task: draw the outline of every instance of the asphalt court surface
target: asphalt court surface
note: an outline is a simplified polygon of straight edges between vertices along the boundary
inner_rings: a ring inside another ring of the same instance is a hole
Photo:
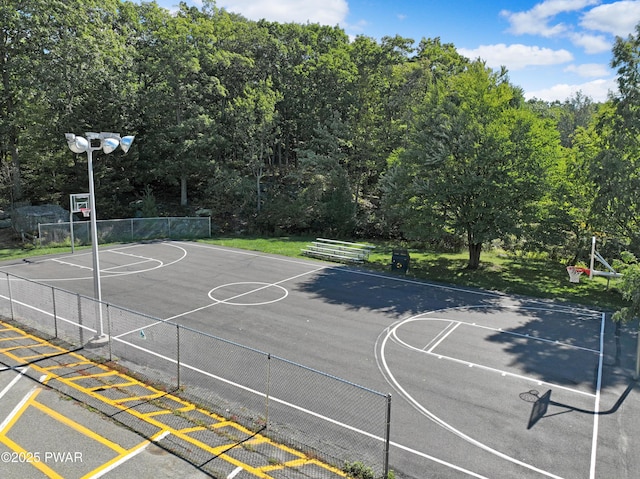
[[[635,325],[618,328],[601,312],[544,301],[414,281],[401,276],[373,273],[362,269],[186,242],[161,242],[101,248],[102,300],[166,320],[170,320],[332,374],[374,390],[392,393],[391,466],[398,477],[427,478],[586,478],[636,478],[640,463],[637,453],[640,427],[640,398],[633,377],[637,336]],[[80,252],[0,265],[1,270],[89,296],[93,295],[91,253]]]

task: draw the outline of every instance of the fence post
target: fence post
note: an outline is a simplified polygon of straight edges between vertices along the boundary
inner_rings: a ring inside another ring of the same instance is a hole
[[[180,326],[177,322],[176,325],[176,343],[177,341],[176,350],[176,354],[177,374],[177,389],[181,388],[180,387]]]
[[[5,273],[6,275],[7,285],[9,297],[10,306],[11,318],[14,322],[15,320],[14,316],[13,301],[11,287],[11,283],[9,277],[9,273]]]
[[[84,329],[82,326],[83,322],[82,319],[82,314],[81,297],[79,293],[77,293],[78,316],[78,320],[80,332],[79,337],[80,335],[80,345],[84,344]]]
[[[108,347],[108,360],[112,362],[112,341],[111,326],[112,326],[110,318],[110,307],[109,309],[110,304],[106,302],[107,329]]]
[[[269,352],[267,355],[267,376],[266,393],[265,398],[266,396],[265,413],[265,427],[268,432],[269,420],[269,410],[270,388],[270,382],[271,360],[271,355]]]
[[[389,462],[390,440],[391,411],[391,394],[387,394],[387,399],[386,425],[385,441],[384,462],[384,474],[383,479],[389,479]]]
[[[57,318],[56,307],[55,288],[51,287],[52,294],[53,312],[54,326],[55,338],[58,338],[58,333]]]

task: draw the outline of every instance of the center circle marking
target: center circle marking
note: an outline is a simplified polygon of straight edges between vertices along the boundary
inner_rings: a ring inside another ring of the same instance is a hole
[[[288,296],[288,290],[280,285],[268,283],[256,282],[238,282],[234,283],[230,283],[216,287],[209,291],[208,295],[210,299],[219,303],[240,306],[255,306],[264,305],[280,301]],[[247,291],[240,293],[235,292],[227,299],[220,299],[213,294],[219,292],[226,288],[234,287],[235,286],[248,286]],[[276,296],[272,299],[263,301],[248,302],[244,301],[249,295],[254,295],[261,292],[266,292],[271,295]]]

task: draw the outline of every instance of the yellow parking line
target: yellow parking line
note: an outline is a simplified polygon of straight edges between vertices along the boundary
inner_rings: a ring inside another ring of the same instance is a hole
[[[68,426],[86,436],[93,439],[120,454],[126,453],[126,450],[119,445],[109,440],[80,424],[41,403],[35,401],[31,404],[44,413],[50,416],[60,422]]]
[[[132,458],[139,453],[152,442],[155,442],[160,437],[166,435],[166,431],[160,431],[152,436],[150,440],[146,440],[129,449],[123,454],[118,455],[109,461],[96,468],[82,477],[81,479],[96,479],[111,471],[121,464]]]
[[[34,461],[28,464],[30,464],[51,479],[64,479],[64,477],[60,475],[41,461],[37,462]],[[16,443],[10,439],[3,435],[0,435],[0,442],[6,445],[10,449],[15,452],[19,454],[23,454],[25,457],[29,457],[29,452],[24,449]]]
[[[0,432],[0,436],[4,435],[8,432],[18,419],[22,415],[35,399],[42,390],[42,388],[38,387],[34,387],[28,395],[24,398],[22,403],[19,408],[12,411],[11,416],[7,422],[3,423],[4,425],[3,429]]]

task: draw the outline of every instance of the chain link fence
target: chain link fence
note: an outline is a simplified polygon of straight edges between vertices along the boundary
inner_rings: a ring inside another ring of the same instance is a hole
[[[169,321],[165,321],[91,298],[5,273],[0,278],[0,315],[81,349],[101,331],[109,338],[105,345],[91,351],[96,357],[132,372],[136,377],[193,403],[219,416],[242,426],[243,434],[235,427],[233,431],[238,447],[228,454],[253,454],[258,452],[240,446],[257,433],[337,468],[344,469],[355,464],[364,466],[374,475],[366,477],[385,478],[389,470],[390,395],[386,395],[256,349],[251,348]],[[174,452],[197,464],[214,464],[216,459],[204,450],[187,449],[176,439]],[[223,430],[205,430],[202,439],[212,441],[215,434],[223,434]],[[326,477],[319,468],[317,477]]]
[[[98,239],[100,243],[129,242],[164,238],[177,239],[191,239],[211,237],[212,227],[210,217],[159,217],[157,218],[139,218],[100,220],[96,220]],[[48,223],[38,224],[38,240],[40,245],[72,243],[81,246],[91,244],[90,231],[91,226],[89,221],[74,221],[72,222]]]

